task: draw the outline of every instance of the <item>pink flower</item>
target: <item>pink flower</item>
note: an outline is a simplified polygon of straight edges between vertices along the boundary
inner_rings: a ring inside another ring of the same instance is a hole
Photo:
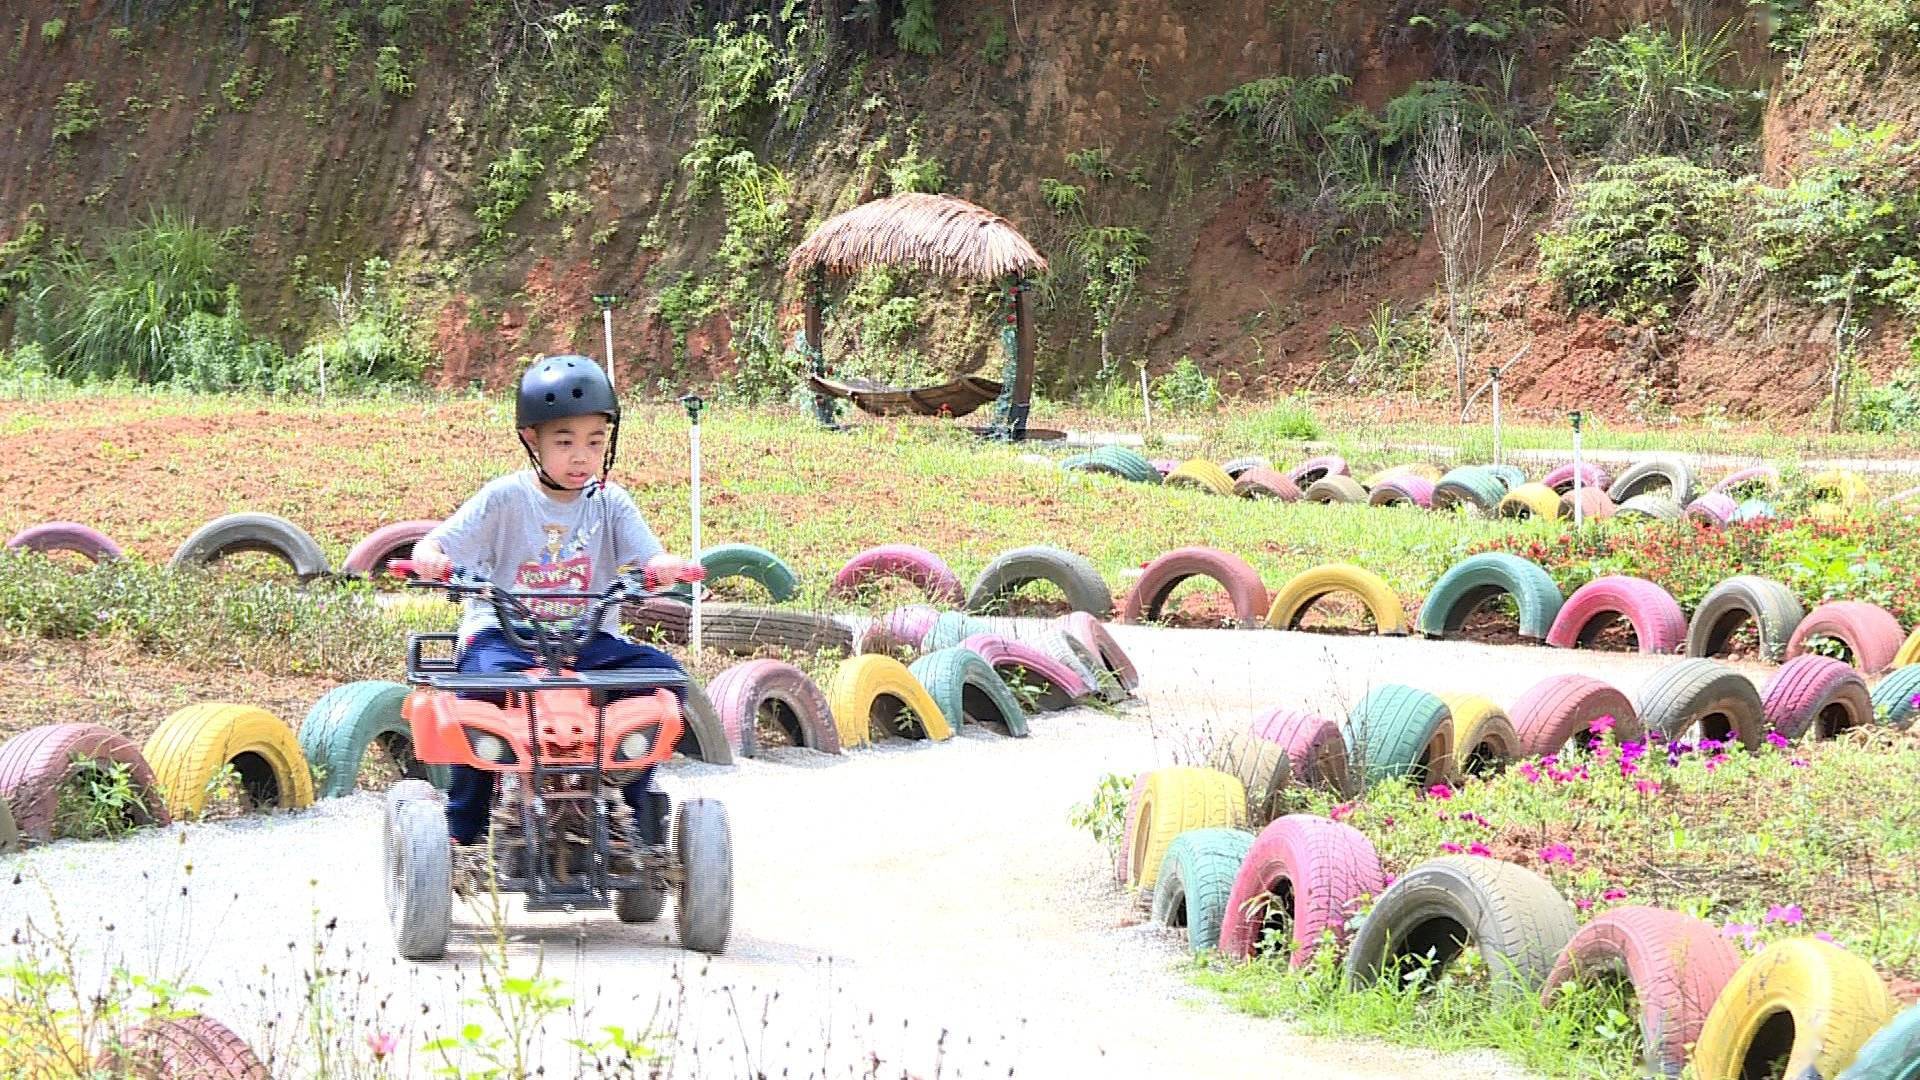
[[[365,1038],[376,1060],[382,1060],[394,1052],[397,1046],[397,1037],[390,1033],[369,1033]]]
[[[1595,735],[1601,735],[1610,732],[1616,723],[1616,718],[1608,714],[1593,721],[1589,725],[1589,732]]]
[[[1520,774],[1531,784],[1537,784],[1540,779],[1540,771],[1532,762],[1523,762],[1518,767]]]
[[[1480,814],[1469,811],[1462,811],[1457,816],[1458,820],[1467,821],[1475,824],[1483,828],[1491,828],[1490,822]]]
[[[1464,849],[1459,843],[1448,841],[1440,844],[1440,849],[1444,852],[1450,854],[1457,854],[1462,853]]]
[[[1753,948],[1759,928],[1750,924],[1728,923],[1722,928],[1721,932],[1723,937],[1740,939],[1747,948]]]
[[[1446,783],[1432,785],[1427,791],[1427,795],[1431,798],[1438,800],[1450,800],[1454,794],[1454,790]]]
[[[1352,802],[1338,804],[1333,806],[1329,812],[1329,817],[1335,821],[1341,821],[1348,817],[1352,812],[1354,808]]]
[[[1800,768],[1806,768],[1810,764],[1808,760],[1800,757],[1795,757],[1789,761],[1790,766]]]
[[[1638,793],[1645,796],[1658,794],[1661,790],[1661,786],[1657,780],[1643,779],[1635,782],[1635,788]]]
[[[1542,848],[1538,853],[1539,858],[1544,862],[1549,864],[1558,863],[1572,865],[1575,860],[1574,852],[1567,844],[1555,843]]]
[[[1392,886],[1397,879],[1397,876],[1389,874],[1384,876],[1383,881],[1383,888]]]
[[[1639,771],[1639,767],[1634,761],[1628,760],[1623,758],[1618,765],[1621,777],[1628,777],[1636,775]]]
[[[1804,920],[1804,914],[1800,906],[1796,904],[1770,906],[1764,920],[1769,923],[1780,923],[1786,925],[1799,925]]]
[[[1790,741],[1784,736],[1777,731],[1769,730],[1765,737],[1767,743],[1771,746],[1777,749],[1784,749],[1790,745]]]
[[[1617,887],[1610,887],[1602,893],[1602,899],[1606,901],[1618,901],[1626,898],[1628,894],[1625,890]]]
[[[1581,897],[1573,901],[1576,910],[1583,913],[1591,910],[1594,906],[1594,902],[1591,898]]]
[[[1823,931],[1816,932],[1811,936],[1815,939],[1829,944],[1833,944],[1834,940],[1831,934]]]
[[[1467,849],[1467,853],[1471,855],[1485,857],[1491,857],[1492,853],[1489,847],[1483,843],[1477,841],[1470,844]]]

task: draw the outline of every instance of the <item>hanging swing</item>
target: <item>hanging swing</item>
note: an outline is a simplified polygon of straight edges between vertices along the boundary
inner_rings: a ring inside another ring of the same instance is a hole
[[[1045,271],[1046,261],[1008,221],[978,206],[952,196],[909,193],[864,204],[822,223],[791,255],[787,272],[803,281],[806,321],[794,344],[808,364],[807,386],[813,391],[815,416],[831,427],[837,416],[837,400],[848,400],[863,411],[879,416],[912,415],[963,417],[992,402],[995,407],[987,433],[1010,440],[1031,437],[1027,429],[1034,373],[1033,329],[1025,293],[1028,276]],[[879,266],[919,269],[966,281],[999,282],[1002,286],[1001,340],[1004,362],[1000,381],[973,374],[926,387],[894,388],[860,378],[834,378],[822,351],[826,275],[851,275]]]

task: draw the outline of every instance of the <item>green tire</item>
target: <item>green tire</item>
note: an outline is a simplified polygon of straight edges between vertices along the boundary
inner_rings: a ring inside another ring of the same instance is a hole
[[[1499,476],[1480,466],[1466,466],[1449,470],[1435,486],[1431,504],[1434,510],[1468,508],[1483,516],[1492,517],[1509,489]]]
[[[379,679],[347,683],[328,692],[311,706],[296,735],[307,762],[323,771],[316,781],[316,794],[323,799],[352,793],[367,749],[378,739],[400,740],[411,756],[411,732],[400,710],[410,690],[404,685]],[[424,765],[411,761],[405,769],[405,776],[429,780],[436,788],[447,790],[451,772],[445,765]]]
[[[984,620],[978,619],[963,612],[943,612],[936,619],[932,627],[921,643],[920,649],[924,654],[952,648],[974,634],[994,631],[992,625]]]
[[[766,589],[774,603],[783,603],[798,594],[799,580],[795,571],[776,555],[763,548],[749,544],[737,543],[708,548],[700,555],[700,562],[707,575],[706,585],[710,586],[717,581],[736,577],[754,581]],[[679,585],[670,590],[671,594],[684,598],[691,597],[686,585]]]
[[[1506,490],[1510,491],[1527,482],[1526,473],[1518,467],[1510,464],[1483,465],[1482,469],[1500,481]]]
[[[1915,698],[1920,695],[1920,663],[1897,668],[1873,688],[1871,696],[1877,723],[1898,730],[1907,730],[1920,715],[1920,706],[1915,705]]]
[[[1899,1013],[1862,1046],[1849,1066],[1839,1075],[1838,1080],[1920,1080],[1920,1006],[1912,1006]]]
[[[909,665],[909,671],[934,700],[951,729],[958,732],[966,721],[999,723],[1014,737],[1028,736],[1026,717],[1016,697],[989,663],[972,649],[949,647],[927,653]]]
[[[1115,446],[1103,446],[1087,455],[1087,463],[1083,466],[1086,470],[1114,474],[1133,482],[1157,484],[1162,482],[1161,474],[1145,457],[1127,448]]]
[[[1217,949],[1234,882],[1254,840],[1252,833],[1232,828],[1205,828],[1186,831],[1174,838],[1162,862],[1152,901],[1152,919],[1163,926],[1186,929],[1190,949],[1195,952]]]
[[[1367,784],[1396,779],[1416,778],[1452,758],[1452,727],[1450,711],[1442,699],[1430,693],[1407,686],[1390,684],[1373,689],[1350,713],[1344,730],[1350,762],[1362,763]]]
[[[1546,637],[1565,599],[1549,575],[1538,564],[1508,553],[1484,553],[1467,558],[1446,571],[1427,594],[1418,615],[1418,629],[1424,636],[1440,638],[1457,633],[1475,610],[1501,594],[1512,595],[1519,610],[1519,631],[1522,636],[1538,640]]]

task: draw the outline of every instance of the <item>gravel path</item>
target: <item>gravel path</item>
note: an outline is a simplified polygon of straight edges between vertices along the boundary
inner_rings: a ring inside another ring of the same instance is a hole
[[[1244,1017],[1188,983],[1175,939],[1137,923],[1095,847],[1065,819],[1104,772],[1131,772],[1171,759],[1199,726],[1244,720],[1256,708],[1291,702],[1339,712],[1376,680],[1474,689],[1504,701],[1554,671],[1585,670],[1616,680],[1629,694],[1662,662],[1638,657],[1293,633],[1117,629],[1145,677],[1145,700],[1116,718],[1086,709],[1043,718],[1021,742],[970,731],[945,747],[900,744],[835,760],[789,748],[732,769],[681,764],[663,781],[677,794],[723,798],[733,819],[739,892],[732,948],[713,962],[673,948],[670,923],[630,928],[606,916],[516,915],[510,924],[513,967],[561,977],[585,1008],[543,1035],[547,1048],[606,1024],[679,1029],[677,1075],[899,1076],[1248,1076],[1268,1062],[1311,1077],[1526,1076],[1491,1055],[1438,1056],[1382,1046],[1293,1036],[1281,1022]],[[487,921],[459,905],[449,962],[415,966],[395,960],[387,939],[378,852],[379,800],[364,793],[294,815],[149,832],[116,844],[63,842],[0,862],[12,884],[0,892],[0,941],[31,919],[44,928],[55,913],[81,942],[84,971],[109,963],[195,981],[213,993],[207,1008],[259,1046],[285,1051],[304,1015],[299,1002],[318,942],[324,967],[366,972],[367,980],[338,980],[355,1025],[347,1041],[406,1020],[443,1032],[478,989]],[[428,1071],[416,1055],[401,1075]]]

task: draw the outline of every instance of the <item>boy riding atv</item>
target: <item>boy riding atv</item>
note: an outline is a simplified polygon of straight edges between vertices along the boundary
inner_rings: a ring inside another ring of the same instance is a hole
[[[669,800],[652,786],[653,766],[670,754],[681,730],[687,675],[670,656],[618,633],[623,602],[705,574],[664,551],[627,492],[608,478],[616,457],[620,406],[599,364],[582,356],[556,356],[535,363],[520,380],[515,425],[532,467],[492,481],[416,545],[411,562],[395,567],[466,602],[451,663],[423,658],[422,645],[447,635],[416,635],[409,649],[409,680],[419,687],[406,706],[421,760],[452,765],[442,832],[459,851],[465,885],[527,892],[529,909],[601,909],[617,893],[619,914],[629,922],[657,918],[668,887],[681,886],[679,920],[683,944],[714,953],[723,948],[732,917],[730,841],[721,804],[699,799],[683,807],[677,835],[693,824],[700,837],[669,836]],[[401,951],[412,959],[438,956],[446,939],[437,854],[416,838],[424,820],[442,814],[438,796],[404,783],[388,798],[389,896]],[[697,891],[725,893],[693,900],[726,912],[690,910],[683,842],[705,847]],[[510,837],[494,837],[494,862],[482,846],[495,822],[512,828]],[[616,776],[622,805],[606,806]],[[638,582],[621,571],[644,565]]]

